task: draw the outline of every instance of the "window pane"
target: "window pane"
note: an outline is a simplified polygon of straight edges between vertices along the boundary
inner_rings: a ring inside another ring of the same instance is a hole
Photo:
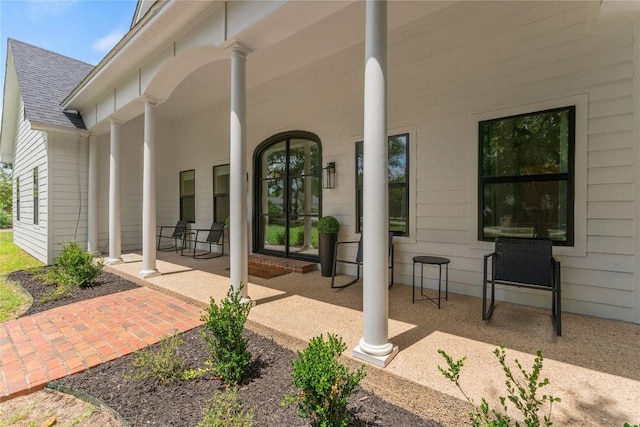
[[[195,222],[195,170],[186,171],[180,172],[180,219],[190,222]]]
[[[480,135],[482,147],[482,177],[524,176],[531,175],[565,173],[569,172],[569,135],[573,106],[567,108],[493,120],[480,123]]]
[[[389,230],[392,231],[397,235],[408,235],[408,181],[407,177],[408,173],[408,134],[389,136],[388,143],[388,168],[389,196]],[[363,142],[359,141],[356,145],[356,231],[360,233],[362,228],[363,186],[363,165],[364,161]]]
[[[213,166],[213,194],[214,222],[220,222],[224,223],[229,216],[230,210],[229,206],[230,180],[230,165],[226,164],[227,165]]]
[[[567,186],[567,181],[535,181],[531,182],[484,184],[484,204],[482,210],[483,238],[510,237],[549,238],[555,241],[566,242],[568,225]]]

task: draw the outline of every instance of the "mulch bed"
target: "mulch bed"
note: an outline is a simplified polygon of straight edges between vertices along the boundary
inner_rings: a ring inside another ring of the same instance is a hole
[[[222,382],[208,374],[194,380],[187,381],[177,380],[165,385],[155,379],[137,380],[125,380],[123,376],[129,369],[136,354],[131,354],[103,364],[83,372],[60,379],[57,383],[85,393],[103,401],[122,416],[132,426],[195,426],[202,418],[202,412],[216,391],[225,387]],[[279,345],[274,341],[246,330],[244,334],[253,358],[247,378],[241,386],[238,395],[245,408],[254,411],[253,427],[289,426],[293,427],[310,425],[298,416],[295,407],[281,405],[284,395],[294,393],[291,374],[291,362],[296,356],[293,352]],[[353,416],[351,426],[440,426],[434,421],[425,420],[414,414],[389,403],[372,393],[361,390],[350,399],[349,410]],[[99,286],[78,291],[68,298],[39,305],[37,296],[42,286],[30,273],[18,272],[10,275],[10,279],[18,281],[34,298],[34,304],[25,315],[31,314],[84,299],[135,288],[139,286],[115,275],[102,272]],[[205,367],[204,361],[208,358],[206,343],[200,334],[201,328],[197,328],[181,335],[184,343],[179,350],[189,368]]]

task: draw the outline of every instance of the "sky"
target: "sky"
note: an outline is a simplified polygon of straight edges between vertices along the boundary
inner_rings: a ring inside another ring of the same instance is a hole
[[[6,66],[7,39],[11,38],[79,60],[96,65],[123,36],[130,28],[137,1],[133,0],[0,0],[0,99],[4,88],[4,78]],[[2,107],[0,102],[0,113]]]

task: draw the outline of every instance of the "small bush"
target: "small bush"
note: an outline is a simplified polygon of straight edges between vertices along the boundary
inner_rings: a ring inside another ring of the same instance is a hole
[[[137,380],[150,378],[154,378],[165,384],[177,379],[184,379],[185,368],[185,363],[184,358],[178,352],[179,347],[183,344],[183,340],[176,334],[172,336],[164,339],[160,342],[157,350],[153,350],[149,348],[145,348],[137,352],[134,359],[125,375],[125,379]]]
[[[9,228],[12,226],[12,214],[3,210],[0,209],[0,229]]]
[[[340,229],[340,223],[335,217],[331,216],[323,216],[318,220],[317,227],[319,233],[337,234]]]
[[[350,415],[347,409],[347,398],[358,390],[360,381],[366,374],[364,364],[355,372],[351,372],[337,360],[346,349],[346,345],[341,338],[333,334],[328,334],[328,341],[324,341],[322,335],[311,339],[307,348],[303,352],[298,352],[298,360],[292,361],[293,371],[293,385],[301,391],[297,394],[285,396],[283,404],[298,404],[298,413],[302,418],[310,421],[313,426],[334,427],[344,427],[348,425],[350,420]]]
[[[247,347],[247,340],[242,337],[245,323],[252,305],[243,303],[239,292],[235,292],[230,288],[225,299],[221,300],[221,306],[216,305],[215,300],[211,297],[210,304],[201,318],[205,330],[201,333],[208,345],[210,358],[207,362],[211,367],[212,372],[229,383],[236,384],[242,380],[250,363],[252,356]]]
[[[198,427],[251,427],[253,423],[253,411],[245,412],[237,397],[237,388],[233,387],[226,392],[220,391],[215,391],[213,398],[208,404],[203,413],[203,419],[198,423]]]
[[[274,242],[278,245],[284,245],[286,240],[286,237],[284,232],[283,231],[279,231],[278,233],[277,231],[275,236],[276,242]]]
[[[55,268],[59,277],[60,282],[81,287],[90,287],[95,285],[95,280],[100,274],[103,268],[103,261],[95,261],[91,253],[80,247],[77,243],[72,241],[62,245],[63,249],[55,261]]]
[[[508,427],[512,425],[521,426],[519,422],[514,423],[507,414],[507,400],[513,404],[521,413],[524,418],[524,424],[528,427],[552,426],[551,411],[554,402],[560,402],[560,398],[549,395],[537,396],[538,389],[550,384],[547,378],[540,381],[540,373],[543,366],[543,356],[538,350],[532,369],[529,374],[516,359],[515,362],[524,380],[524,385],[519,379],[515,378],[510,368],[506,363],[506,355],[503,344],[498,348],[494,349],[494,353],[503,369],[506,379],[505,383],[508,393],[508,397],[499,397],[504,414],[490,408],[484,396],[479,406],[463,391],[459,383],[460,372],[464,364],[466,356],[456,362],[446,353],[442,350],[437,350],[445,359],[448,366],[446,370],[439,366],[437,367],[445,377],[454,383],[473,407],[473,411],[468,414],[474,427]],[[548,401],[549,407],[548,414],[543,416],[540,421],[539,411]]]

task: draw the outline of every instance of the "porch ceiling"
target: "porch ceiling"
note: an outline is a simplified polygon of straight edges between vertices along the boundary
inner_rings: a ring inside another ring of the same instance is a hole
[[[312,7],[309,2],[295,2],[282,7],[275,13],[237,36],[257,50],[248,57],[247,66],[247,88],[250,89],[314,63],[360,43],[364,43],[365,29],[365,2],[344,2],[345,6],[338,7],[334,13],[312,24],[300,29],[295,28],[296,17],[305,12],[304,7]],[[222,102],[229,98],[230,84],[230,61],[226,59],[210,63],[194,71],[177,86],[169,99],[158,107],[158,117],[169,120],[185,116],[206,106]],[[435,2],[391,1],[389,5],[388,25],[389,31],[400,27],[417,18],[426,16],[452,4],[451,2]],[[294,23],[288,28],[281,28],[288,22]],[[361,58],[365,58],[363,50]],[[280,40],[270,44],[275,39]]]

